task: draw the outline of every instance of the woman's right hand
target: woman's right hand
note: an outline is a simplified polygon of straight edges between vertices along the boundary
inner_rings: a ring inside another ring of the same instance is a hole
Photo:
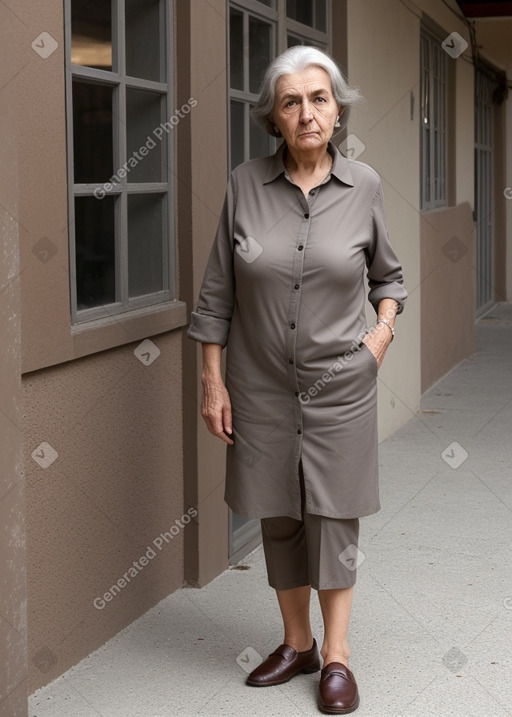
[[[216,436],[229,445],[233,445],[234,441],[231,437],[232,433],[232,417],[231,404],[229,394],[221,378],[213,378],[203,375],[202,381],[203,385],[203,397],[201,411],[202,416],[210,433]]]

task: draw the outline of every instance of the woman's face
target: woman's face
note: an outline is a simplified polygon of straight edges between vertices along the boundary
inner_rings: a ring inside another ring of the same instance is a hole
[[[336,117],[340,112],[333,94],[329,74],[322,68],[315,66],[310,66],[300,73],[281,76],[276,83],[275,98],[271,119],[274,124],[278,127],[289,149],[302,152],[317,150],[327,145],[333,133]]]

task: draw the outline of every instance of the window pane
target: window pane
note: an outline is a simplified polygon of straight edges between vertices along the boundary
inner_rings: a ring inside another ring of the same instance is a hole
[[[146,194],[144,195],[129,195],[128,200],[128,249],[129,271],[129,294],[131,298],[164,290],[164,259],[163,244],[165,235],[164,230],[164,199],[162,195]]]
[[[325,44],[318,42],[316,42],[308,38],[303,38],[299,36],[291,34],[287,34],[287,48],[298,45],[306,45],[316,47],[322,50],[325,50]]]
[[[266,156],[272,153],[271,142],[273,141],[271,137],[251,116],[250,121],[250,159]]]
[[[112,103],[113,91],[111,87],[96,84],[73,81],[73,133],[74,155],[74,171],[76,183],[104,183],[113,175],[113,141],[112,118]]]
[[[125,0],[126,12],[126,72],[128,76],[157,81],[166,81],[165,74],[165,47],[162,47],[161,38],[161,28],[165,26],[165,20],[161,19],[160,12],[161,0]]]
[[[271,42],[271,26],[267,23],[261,21],[251,16],[249,19],[249,91],[255,94],[259,92],[260,86],[265,70],[270,62]]]
[[[75,231],[76,265],[77,306],[78,310],[109,304],[115,302],[115,222],[114,218],[115,198],[107,196],[102,201],[92,197],[75,197]]]
[[[244,54],[243,17],[243,13],[231,8],[230,13],[230,23],[229,27],[230,39],[230,88],[244,90],[244,65],[243,60]]]
[[[127,178],[128,182],[157,182],[166,181],[164,160],[167,143],[167,132],[160,127],[162,120],[162,94],[132,89],[127,89],[127,155],[128,167]],[[168,127],[170,133],[174,132],[173,127],[170,123]],[[156,128],[157,134],[153,134]]]
[[[326,17],[327,15],[326,0],[287,0],[286,5],[286,9],[287,17],[310,27],[326,32]]]
[[[107,70],[112,70],[112,45],[111,0],[72,0],[71,7],[72,39],[72,53],[71,62],[76,65],[82,65]]]
[[[244,122],[244,103],[232,100],[230,104],[231,106],[230,120],[231,148],[231,169],[233,169],[244,161],[244,137],[245,133]]]
[[[275,7],[275,0],[257,0],[261,3],[269,7]]]
[[[299,37],[289,34],[287,36],[287,47],[290,48],[290,47],[304,44],[302,40]]]
[[[326,0],[315,0],[315,28],[326,33],[327,29],[327,5]]]
[[[286,12],[288,17],[311,27],[313,26],[313,0],[307,0],[287,0],[286,5]]]

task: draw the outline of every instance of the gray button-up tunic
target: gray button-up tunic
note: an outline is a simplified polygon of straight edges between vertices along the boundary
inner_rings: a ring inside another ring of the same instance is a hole
[[[188,336],[195,340],[227,346],[226,384],[232,402],[234,446],[228,446],[225,500],[236,513],[251,518],[286,516],[301,520],[299,464],[302,460],[307,512],[335,518],[361,517],[379,511],[376,394],[377,361],[362,341],[366,332],[364,275],[367,270],[370,301],[376,309],[383,298],[395,298],[401,311],[406,298],[401,267],[389,243],[379,177],[373,169],[363,163],[347,160],[329,143],[334,165],[325,180],[306,197],[285,172],[283,143],[274,156],[253,160],[237,167],[231,175],[222,214],[202,286],[197,311],[192,313]]]

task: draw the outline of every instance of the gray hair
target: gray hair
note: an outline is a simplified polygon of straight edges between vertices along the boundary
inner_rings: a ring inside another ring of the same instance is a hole
[[[290,48],[274,59],[268,67],[263,78],[258,101],[252,112],[254,119],[270,134],[275,136],[274,127],[270,117],[275,101],[275,89],[277,80],[284,75],[300,73],[310,66],[316,66],[325,70],[330,78],[333,94],[339,107],[346,107],[343,116],[344,123],[348,118],[350,107],[362,98],[358,88],[349,87],[340,69],[331,57],[316,47],[299,45]]]

